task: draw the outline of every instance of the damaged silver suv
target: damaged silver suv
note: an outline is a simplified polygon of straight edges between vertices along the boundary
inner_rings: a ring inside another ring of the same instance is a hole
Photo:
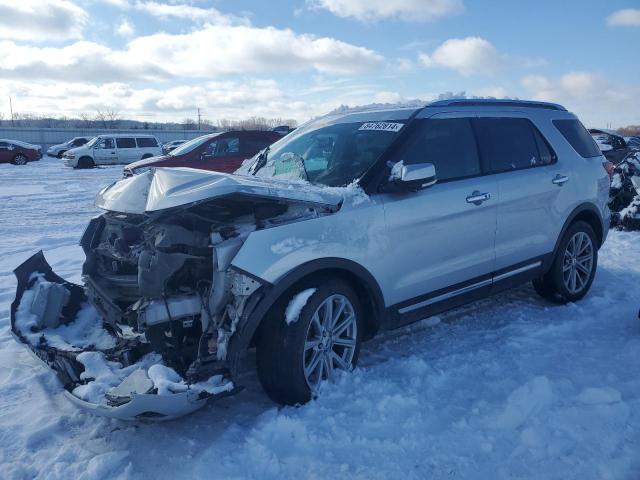
[[[83,286],[73,285],[54,274],[40,251],[15,270],[19,289],[12,310],[12,333],[55,371],[73,402],[101,414],[124,419],[167,419],[193,411],[207,401],[238,392],[241,361],[254,346],[258,376],[267,394],[278,403],[295,404],[307,402],[336,370],[351,370],[356,364],[361,343],[382,330],[395,328],[530,280],[544,298],[560,302],[577,301],[588,292],[596,271],[598,250],[605,240],[609,219],[607,204],[609,181],[599,149],[575,116],[558,105],[535,102],[450,100],[415,108],[345,112],[311,121],[258,154],[233,175],[185,168],[156,169],[115,183],[99,193],[95,204],[105,212],[91,221],[80,241],[87,258],[83,268]]]

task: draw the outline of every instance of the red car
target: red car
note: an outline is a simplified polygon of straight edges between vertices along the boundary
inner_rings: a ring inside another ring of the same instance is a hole
[[[131,163],[124,168],[124,176],[128,177],[146,170],[150,167],[188,167],[228,173],[232,173],[239,168],[244,160],[252,157],[260,151],[282,137],[279,133],[271,131],[261,131],[241,130],[204,135],[184,143],[165,155],[153,157]]]
[[[27,143],[15,140],[0,139],[0,163],[11,163],[15,165],[24,165],[29,161],[35,161],[42,158],[42,151],[40,146]]]

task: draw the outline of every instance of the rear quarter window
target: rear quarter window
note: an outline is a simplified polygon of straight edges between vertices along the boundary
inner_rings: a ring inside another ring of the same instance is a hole
[[[601,156],[602,154],[599,148],[591,135],[579,121],[575,119],[563,119],[561,120],[553,120],[553,124],[570,144],[578,154],[584,158],[589,158]]]
[[[159,146],[155,138],[143,137],[139,137],[141,138],[136,138],[137,144],[139,148],[151,147],[155,147]]]
[[[134,138],[124,137],[118,137],[117,136],[116,141],[117,148],[136,148],[136,143]]]

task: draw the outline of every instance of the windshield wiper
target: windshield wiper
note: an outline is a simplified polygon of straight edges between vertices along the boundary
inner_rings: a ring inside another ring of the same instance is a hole
[[[253,175],[254,175],[254,177],[258,170],[262,168],[266,164],[269,151],[270,151],[270,147],[267,146],[258,156],[256,161],[250,168],[249,172]]]

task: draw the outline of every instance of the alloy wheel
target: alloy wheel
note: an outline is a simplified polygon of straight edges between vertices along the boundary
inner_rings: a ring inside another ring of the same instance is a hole
[[[325,299],[317,308],[313,315],[308,328],[303,354],[304,376],[311,391],[316,393],[321,382],[331,377],[335,369],[352,370],[357,343],[357,320],[354,307],[345,295],[335,294]]]
[[[591,238],[584,232],[577,232],[570,239],[565,250],[563,261],[563,282],[568,291],[572,294],[576,294],[582,291],[588,283],[593,269],[593,260],[594,248]]]

